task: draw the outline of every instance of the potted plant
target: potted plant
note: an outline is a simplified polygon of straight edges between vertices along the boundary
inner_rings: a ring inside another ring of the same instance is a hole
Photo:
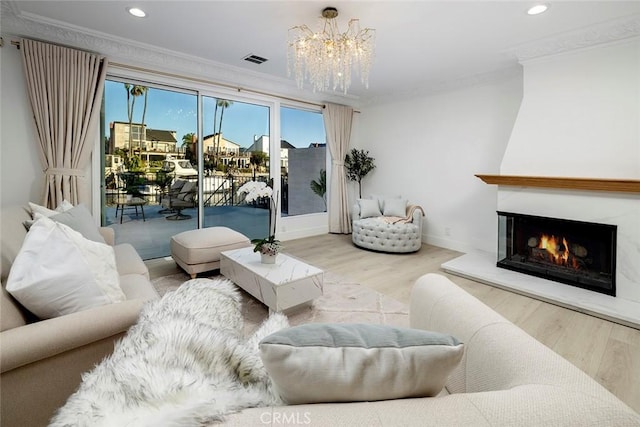
[[[276,239],[277,199],[277,193],[274,193],[271,187],[264,182],[256,181],[250,181],[242,185],[238,190],[239,193],[246,193],[245,202],[252,202],[267,199],[269,210],[269,231],[267,237],[260,239],[254,239],[251,241],[254,245],[254,252],[259,252],[261,255],[261,262],[267,264],[275,264],[277,255],[282,249],[282,245],[280,241]]]
[[[313,192],[320,197],[321,197],[325,205],[325,211],[326,209],[326,170],[322,169],[320,171],[320,175],[318,180],[312,180],[310,183],[310,187]]]
[[[251,241],[254,245],[254,252],[260,252],[261,256],[261,262],[267,264],[274,264],[276,260],[278,255],[282,249],[282,245],[279,240],[275,239],[275,235],[272,235],[267,238],[259,239],[254,239]]]
[[[345,167],[347,170],[347,176],[349,180],[358,182],[359,190],[359,198],[362,198],[361,180],[376,167],[374,163],[375,159],[369,156],[369,152],[364,150],[360,150],[353,148],[345,157]]]

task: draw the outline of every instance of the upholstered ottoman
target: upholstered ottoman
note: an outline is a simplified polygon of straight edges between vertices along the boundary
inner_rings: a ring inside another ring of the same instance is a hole
[[[186,231],[173,236],[170,242],[171,256],[179,266],[195,279],[197,273],[218,269],[220,265],[220,252],[246,247],[251,245],[249,238],[242,234],[226,227],[211,227],[207,228]]]
[[[421,230],[419,224],[411,223],[400,223],[394,224],[386,222],[383,217],[374,217],[353,221],[352,226],[352,240],[354,244],[360,247],[376,251],[396,253],[406,253],[418,251],[421,247]]]

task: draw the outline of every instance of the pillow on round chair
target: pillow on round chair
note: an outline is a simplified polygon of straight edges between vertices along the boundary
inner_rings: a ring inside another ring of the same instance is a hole
[[[360,207],[360,218],[378,217],[382,215],[379,205],[378,200],[372,199],[358,199],[358,203]]]
[[[388,199],[384,201],[383,215],[386,216],[405,217],[407,214],[407,209],[406,209],[408,201],[407,199]]]
[[[450,335],[422,330],[371,324],[321,324],[315,323],[281,330],[264,338],[260,343],[260,355],[277,391],[286,403],[293,404],[328,402],[370,401],[413,397],[435,396],[442,390],[450,373],[460,361],[464,351],[463,344]]]

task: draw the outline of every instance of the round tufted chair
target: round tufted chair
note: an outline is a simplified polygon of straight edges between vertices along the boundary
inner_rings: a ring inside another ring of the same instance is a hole
[[[359,200],[352,212],[352,241],[357,246],[375,251],[395,253],[406,253],[419,251],[422,244],[422,222],[423,214],[422,209],[411,206],[406,206],[406,217],[395,216],[385,215],[381,212],[371,212]]]

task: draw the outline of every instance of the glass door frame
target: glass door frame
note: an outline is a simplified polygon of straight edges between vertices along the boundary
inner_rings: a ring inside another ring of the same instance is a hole
[[[208,89],[202,88],[198,91],[199,122],[198,125],[198,172],[200,177],[204,177],[204,123],[202,123],[204,114],[203,105],[203,98],[226,99],[235,102],[239,102],[266,107],[269,109],[269,176],[273,182],[273,191],[280,191],[280,187],[279,178],[280,174],[279,169],[272,166],[275,164],[279,165],[280,159],[280,150],[274,145],[277,137],[278,142],[280,138],[279,119],[279,100],[264,96],[246,95],[244,93],[223,88]],[[203,186],[199,185],[199,207],[198,228],[204,228],[204,209]],[[279,218],[280,212],[280,207],[279,204],[276,214]]]
[[[203,118],[203,97],[208,97],[248,103],[269,108],[269,175],[273,183],[273,190],[280,192],[280,171],[278,167],[271,166],[280,164],[280,100],[276,95],[272,96],[243,92],[239,89],[235,90],[210,84],[185,77],[171,76],[138,70],[110,67],[107,72],[107,80],[138,84],[197,96],[197,112],[198,162],[197,167],[199,179],[198,192],[198,209],[197,228],[204,228],[204,210],[203,187],[200,180],[204,179]],[[102,124],[98,127],[96,141],[93,152],[101,155],[92,155],[92,204],[93,212],[99,212],[98,218],[102,218],[102,209],[104,193],[104,180],[101,167],[104,161],[103,156],[104,142],[100,136],[100,128]],[[280,204],[275,213],[280,221]]]

